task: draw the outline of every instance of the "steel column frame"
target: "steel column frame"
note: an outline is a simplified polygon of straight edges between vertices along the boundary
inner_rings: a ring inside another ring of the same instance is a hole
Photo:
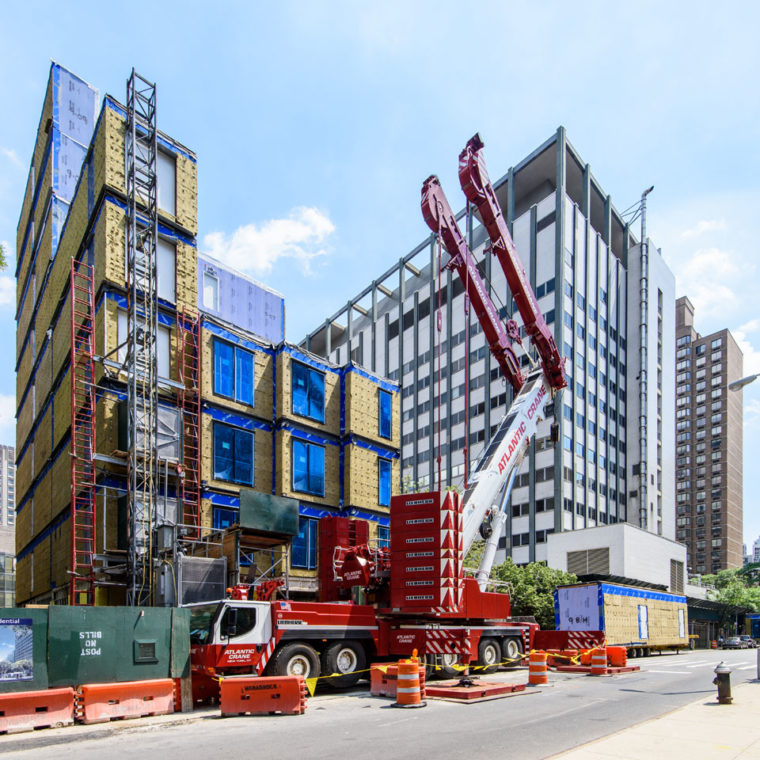
[[[125,174],[127,190],[127,334],[126,368],[128,379],[128,519],[129,523],[128,568],[131,579],[126,601],[133,605],[151,604],[153,598],[153,532],[159,475],[158,471],[157,296],[156,248],[158,237],[156,87],[133,70],[127,83],[127,119],[125,139]]]

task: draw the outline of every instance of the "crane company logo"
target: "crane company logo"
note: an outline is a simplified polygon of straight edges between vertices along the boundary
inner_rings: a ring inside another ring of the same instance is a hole
[[[252,650],[240,648],[242,649],[227,649],[224,653],[227,662],[240,661],[246,662],[252,659]]]
[[[499,474],[503,473],[511,458],[515,452],[526,431],[526,427],[525,422],[521,422],[514,434],[512,438],[509,442],[508,449],[501,458],[498,464]]]
[[[540,402],[546,394],[546,388],[542,385],[539,389],[537,394],[534,399],[531,403],[527,411],[527,415],[529,419],[532,419],[535,414],[538,410],[540,406]]]

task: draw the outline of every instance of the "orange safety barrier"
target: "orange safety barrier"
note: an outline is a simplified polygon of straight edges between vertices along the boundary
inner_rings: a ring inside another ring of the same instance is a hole
[[[306,708],[307,690],[304,678],[300,676],[259,677],[248,675],[222,678],[220,684],[220,704],[222,716],[227,716],[247,714],[253,715],[286,714],[303,714]]]
[[[718,647],[718,645],[717,640],[712,640],[711,643],[711,649],[717,649]]]
[[[398,667],[397,663],[375,663],[370,666],[370,692],[372,696],[382,696],[396,698],[397,694],[397,689]],[[425,665],[419,664],[419,671],[421,698],[424,699],[425,695]]]
[[[545,652],[531,652],[529,658],[529,670],[528,685],[540,685],[548,683],[547,666],[547,656]]]
[[[15,733],[44,727],[72,725],[74,721],[74,690],[70,687],[44,690],[0,694],[0,733]]]
[[[627,664],[627,652],[626,647],[620,646],[606,646],[608,664],[612,667],[625,667]]]
[[[589,666],[591,663],[591,654],[593,650],[582,651],[580,657],[580,665],[585,666]]]
[[[166,714],[174,712],[174,681],[170,679],[151,680],[104,684],[91,684],[80,686],[77,709],[77,720],[86,724],[105,722],[109,720]]]
[[[402,660],[398,662],[397,669],[396,707],[409,708],[423,707],[426,703],[422,699],[422,694],[420,682],[420,664],[416,657],[411,660]]]
[[[591,675],[602,675],[606,674],[607,666],[607,651],[606,647],[598,647],[591,652]]]

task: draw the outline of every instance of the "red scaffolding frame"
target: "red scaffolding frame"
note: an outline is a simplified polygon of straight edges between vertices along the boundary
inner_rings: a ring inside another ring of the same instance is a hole
[[[95,503],[96,483],[95,465],[93,459],[96,450],[95,439],[94,347],[93,342],[94,302],[94,278],[93,267],[72,258],[70,280],[71,324],[71,365],[70,369],[71,393],[71,557],[70,605],[92,605],[94,601],[94,582],[93,565],[96,537]]]
[[[200,393],[199,386],[200,366],[200,317],[191,314],[183,307],[177,314],[178,376],[182,389],[177,391],[177,406],[180,411],[182,434],[180,463],[177,492],[178,502],[181,512],[181,521],[185,529],[185,536],[189,538],[198,538],[200,523]]]

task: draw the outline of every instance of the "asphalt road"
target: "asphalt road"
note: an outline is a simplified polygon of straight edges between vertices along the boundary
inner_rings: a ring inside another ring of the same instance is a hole
[[[389,707],[389,701],[370,697],[365,690],[337,696],[328,692],[310,699],[304,716],[219,718],[209,717],[180,725],[142,725],[131,729],[126,721],[119,724],[119,729],[88,738],[77,737],[77,727],[55,731],[65,742],[42,746],[45,731],[18,737],[0,737],[0,751],[8,758],[46,758],[86,760],[111,757],[149,759],[234,757],[310,760],[374,757],[404,760],[420,760],[427,757],[473,759],[518,756],[523,760],[542,759],[665,713],[696,700],[714,701],[713,669],[721,659],[733,668],[732,683],[737,684],[756,679],[756,650],[700,651],[678,655],[669,654],[630,661],[642,668],[639,673],[599,678],[575,674],[550,674],[550,684],[513,697],[472,705],[433,701],[420,710],[397,710]],[[526,669],[487,677],[496,680],[526,682]]]

